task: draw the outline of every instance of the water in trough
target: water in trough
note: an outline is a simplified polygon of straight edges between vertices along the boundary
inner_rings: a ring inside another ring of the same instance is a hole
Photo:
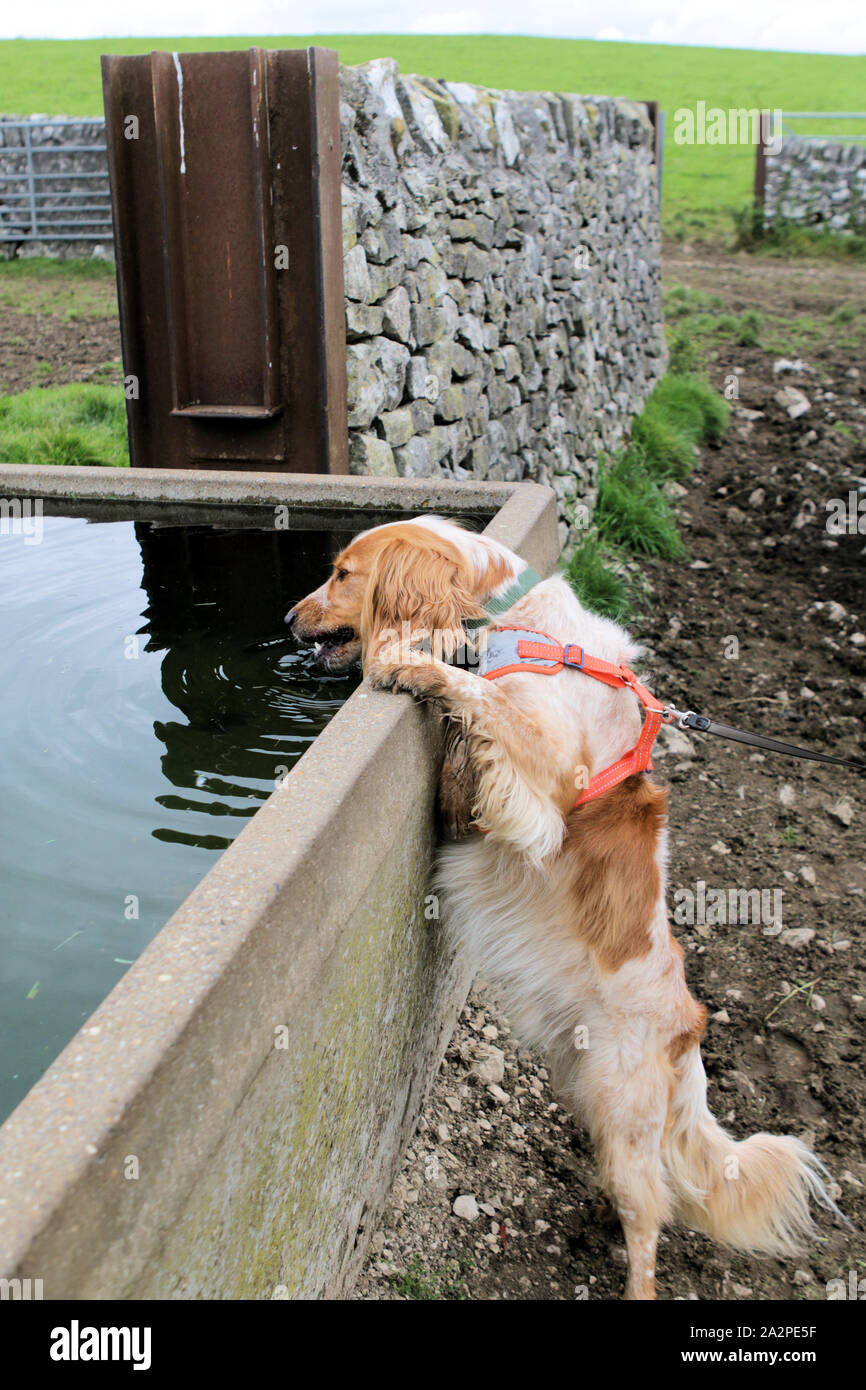
[[[0,1120],[15,1106],[245,824],[344,701],[358,679],[323,674],[286,639],[282,615],[322,577],[345,536],[339,533],[44,516],[38,528],[6,526],[0,538],[0,1073]]]

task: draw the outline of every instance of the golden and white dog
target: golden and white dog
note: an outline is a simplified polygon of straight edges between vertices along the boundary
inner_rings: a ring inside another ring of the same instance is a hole
[[[675,1218],[730,1245],[755,1252],[792,1253],[811,1231],[810,1196],[832,1208],[821,1180],[822,1164],[798,1139],[761,1133],[737,1142],[720,1127],[708,1109],[700,1043],[707,1014],[686,988],[682,949],[670,933],[666,908],[666,792],[641,773],[574,809],[582,768],[592,776],[621,758],[637,741],[642,717],[635,697],[568,669],[550,677],[520,671],[490,682],[417,646],[422,637],[438,636],[448,656],[465,621],[484,617],[484,604],[506,592],[526,565],[495,541],[435,517],[380,526],[359,536],[338,556],[329,579],[286,618],[299,640],[318,643],[318,660],[329,669],[341,669],[360,657],[370,683],[434,701],[451,721],[439,801],[453,833],[476,829],[441,851],[437,876],[448,931],[485,977],[497,986],[518,1036],[548,1059],[556,1092],[591,1132],[603,1182],[623,1225],[628,1255],[627,1298],[652,1298],[659,1227]],[[542,632],[612,663],[630,665],[639,652],[620,625],[586,611],[561,576],[539,582],[497,621]],[[412,642],[395,640],[410,624]]]

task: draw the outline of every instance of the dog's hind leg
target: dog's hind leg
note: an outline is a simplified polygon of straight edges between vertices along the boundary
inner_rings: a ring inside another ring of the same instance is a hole
[[[441,827],[446,838],[459,839],[472,829],[473,809],[477,794],[475,777],[470,760],[468,746],[460,728],[452,723],[446,734],[446,744],[438,791],[438,802]]]
[[[614,1203],[625,1236],[628,1264],[626,1300],[655,1299],[655,1263],[659,1229],[670,1218],[671,1206],[662,1160],[662,1148],[670,1091],[670,1070],[649,1036],[638,1037],[644,1030],[640,1021],[620,1021],[614,1030],[603,1029],[604,1036],[590,1036],[590,1048],[583,1054],[579,1076],[579,1107],[588,1121],[596,1151],[602,1184]]]

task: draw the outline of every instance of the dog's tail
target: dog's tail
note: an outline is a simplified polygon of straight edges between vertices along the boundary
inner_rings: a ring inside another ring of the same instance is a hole
[[[825,1187],[826,1168],[804,1143],[793,1137],[758,1133],[738,1143],[719,1126],[706,1105],[706,1078],[697,1045],[676,1062],[677,1077],[663,1149],[663,1159],[680,1220],[721,1242],[743,1250],[776,1255],[792,1255],[814,1234],[809,1198],[841,1216]]]

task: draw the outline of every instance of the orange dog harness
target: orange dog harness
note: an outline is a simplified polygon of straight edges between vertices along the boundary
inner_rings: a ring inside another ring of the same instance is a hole
[[[516,627],[503,626],[489,629],[486,651],[482,653],[479,674],[489,681],[511,673],[526,672],[548,675],[556,674],[567,667],[579,671],[611,687],[631,690],[641,702],[647,714],[636,746],[616,762],[593,777],[574,804],[578,806],[598,796],[633,774],[652,770],[651,751],[660,727],[675,717],[674,710],[663,706],[626,666],[613,664],[591,656],[578,644],[563,645],[545,633]]]

